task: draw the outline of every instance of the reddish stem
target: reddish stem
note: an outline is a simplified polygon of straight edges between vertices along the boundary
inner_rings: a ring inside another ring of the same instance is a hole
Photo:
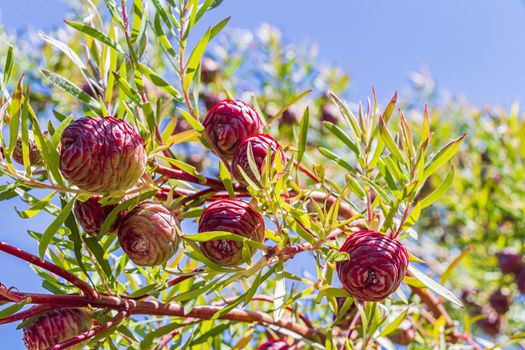
[[[185,313],[183,307],[174,303],[165,303],[153,301],[139,301],[123,298],[102,295],[98,299],[87,296],[71,295],[58,295],[31,293],[13,292],[17,297],[25,299],[30,297],[30,303],[37,304],[51,304],[57,307],[81,307],[108,308],[114,310],[127,311],[131,314],[153,315],[162,316],[189,317],[203,319],[210,319],[223,308],[204,305],[202,306],[196,306],[190,311]],[[287,319],[274,320],[272,316],[262,312],[256,311],[241,310],[236,308],[219,317],[219,319],[230,320],[241,322],[267,324],[284,328],[296,333],[304,338],[316,341],[324,341],[325,335],[319,331],[299,324]]]
[[[89,284],[81,280],[77,277],[71,273],[54,264],[41,259],[18,248],[12,246],[4,242],[0,241],[0,250],[13,256],[17,257],[34,265],[40,267],[61,277],[77,287],[86,294],[96,299],[99,295]]]
[[[215,189],[223,190],[225,189],[224,185],[221,181],[214,179],[208,178],[204,178],[204,182],[202,182],[196,177],[181,170],[177,169],[172,169],[159,165],[158,165],[155,172],[161,175],[166,176],[170,178],[189,182],[198,184],[208,186]]]
[[[197,274],[204,271],[205,270],[199,269],[194,269],[191,274],[180,276],[171,280],[166,283],[166,287],[158,290],[156,291],[160,291],[165,289],[176,285],[188,279],[192,278]],[[137,297],[129,298],[135,300],[139,300],[144,299],[150,296],[149,294],[144,294],[142,295]]]
[[[38,305],[24,311],[2,318],[0,318],[0,325],[2,324],[6,324],[22,320],[28,319],[28,318],[36,316],[48,311],[55,309],[55,307],[51,305]]]
[[[123,320],[129,316],[129,311],[121,311],[113,318],[107,322],[94,328],[90,330],[80,334],[59,344],[56,344],[48,350],[59,350],[66,349],[72,346],[83,342],[101,333],[118,326]]]
[[[298,167],[304,174],[316,183],[320,183],[320,181],[314,173],[309,169],[302,164],[301,164],[296,161],[294,161],[294,165]]]

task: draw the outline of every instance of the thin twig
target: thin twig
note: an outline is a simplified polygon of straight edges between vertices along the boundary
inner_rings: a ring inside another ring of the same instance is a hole
[[[185,313],[184,308],[178,304],[174,303],[167,303],[152,301],[138,301],[130,299],[102,295],[98,299],[87,296],[71,295],[59,295],[17,292],[11,292],[16,296],[23,299],[30,298],[30,303],[35,304],[50,304],[56,307],[82,307],[105,308],[122,311],[127,311],[132,314],[181,317],[185,318],[189,317],[203,319],[211,319],[217,312],[223,309],[218,307],[204,305],[202,306],[196,306],[190,311]],[[270,325],[287,329],[307,339],[324,342],[325,336],[321,331],[299,324],[288,319],[283,318],[276,320],[268,314],[257,311],[250,311],[236,308],[221,316],[218,319],[231,320],[239,322],[257,323]]]
[[[55,307],[51,305],[38,305],[28,309],[11,315],[0,319],[0,324],[6,324],[18,321],[27,319],[41,314],[48,311],[55,309]]]
[[[202,185],[208,186],[214,188],[214,189],[225,190],[224,184],[220,181],[215,179],[207,178],[205,177],[203,181],[196,177],[181,170],[177,169],[172,169],[164,167],[165,166],[158,165],[154,171],[159,174],[170,178]]]
[[[97,298],[99,294],[87,283],[81,280],[76,276],[60,267],[50,262],[48,262],[37,257],[20,249],[10,245],[7,243],[0,241],[0,250],[13,256],[17,257],[34,265],[42,268],[54,274],[63,278],[69,282],[77,287],[86,294],[94,298]]]

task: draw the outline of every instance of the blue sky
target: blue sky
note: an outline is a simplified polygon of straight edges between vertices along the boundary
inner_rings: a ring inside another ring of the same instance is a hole
[[[364,1],[338,0],[327,1],[305,0],[265,1],[225,0],[209,17],[210,24],[231,15],[231,25],[251,29],[257,28],[263,21],[281,28],[288,41],[301,42],[305,39],[319,43],[321,58],[340,65],[352,75],[351,92],[354,99],[365,99],[373,85],[383,99],[390,96],[395,89],[401,90],[408,86],[407,78],[409,71],[428,69],[441,86],[478,104],[502,104],[507,106],[514,101],[525,101],[525,1],[517,0],[368,0]],[[1,21],[11,30],[22,32],[27,29],[49,30],[61,26],[66,12],[66,5],[60,0],[0,0]],[[0,238],[35,252],[35,245],[26,239],[25,230],[42,228],[48,220],[41,217],[23,221],[17,218],[12,208],[13,202],[0,202],[0,219],[3,225]],[[21,290],[36,290],[40,287],[25,263],[0,254],[0,265],[2,269],[2,282],[19,286]],[[0,337],[4,349],[23,349],[20,331],[14,331],[16,325],[0,326]]]

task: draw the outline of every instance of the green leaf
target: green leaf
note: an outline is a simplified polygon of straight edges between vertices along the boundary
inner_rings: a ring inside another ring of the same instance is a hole
[[[330,122],[324,121],[323,123],[326,128],[346,145],[347,145],[358,157],[361,153],[358,147],[344,131],[338,126]]]
[[[192,341],[191,341],[189,346],[194,346],[203,343],[209,339],[209,338],[214,337],[225,332],[228,328],[229,330],[230,324],[228,323],[224,324],[222,324],[214,327],[209,330],[200,336],[196,339]]]
[[[28,178],[32,178],[31,165],[29,155],[29,98],[30,100],[29,93],[29,87],[27,87],[22,109],[21,118],[21,137],[22,145],[23,161],[24,165],[25,173]]]
[[[142,73],[145,74],[148,79],[156,86],[167,93],[171,96],[177,101],[182,101],[182,96],[173,86],[168,83],[149,68],[143,64],[139,63],[139,67]]]
[[[158,11],[155,15],[153,28],[154,30],[155,35],[159,43],[165,52],[169,55],[168,57],[176,58],[177,54],[173,48],[164,31],[160,22],[161,17],[159,12]]]
[[[5,87],[9,81],[14,63],[13,54],[13,46],[9,44],[9,47],[7,51],[3,72],[3,83],[2,87]]]
[[[24,211],[18,211],[17,209],[17,212],[20,217],[25,219],[34,217],[36,215],[49,204],[50,201],[56,193],[57,192],[52,192],[49,194],[41,200],[34,204],[31,208]]]
[[[232,17],[228,17],[224,19],[211,28],[210,32],[210,36],[209,40],[213,39],[216,35],[220,33],[220,32],[227,24],[231,18]]]
[[[118,24],[121,29],[124,29],[124,26],[120,17],[118,13],[117,5],[115,1],[116,0],[104,0],[105,3],[108,9],[109,10],[113,20]]]
[[[454,294],[444,287],[432,279],[416,268],[411,264],[410,264],[408,268],[409,272],[411,273],[419,280],[429,288],[438,294],[442,296],[458,306],[463,308],[463,304],[461,302]]]
[[[50,82],[71,95],[80,101],[86,103],[91,107],[95,109],[100,109],[100,105],[98,101],[94,99],[73,83],[60,75],[56,73],[50,71],[46,69],[41,69],[42,74],[47,78]]]
[[[42,260],[44,257],[49,244],[61,225],[63,224],[70,213],[73,205],[76,199],[76,195],[65,205],[61,211],[45,231],[43,234],[41,239],[39,243],[39,255]]]
[[[107,258],[105,258],[105,251],[100,244],[99,241],[100,238],[96,237],[85,237],[84,240],[88,248],[95,257],[95,258],[105,274],[112,282],[114,279],[112,271],[113,271],[112,267],[110,266]]]
[[[437,152],[427,163],[424,168],[423,179],[426,179],[439,168],[444,164],[451,159],[458,150],[461,145],[467,134],[465,132],[463,135],[449,143]]]
[[[188,240],[198,242],[205,242],[215,240],[229,240],[246,243],[251,246],[255,247],[262,250],[266,250],[266,246],[261,243],[247,238],[236,234],[224,231],[210,231],[206,232],[202,232],[197,234],[189,235],[184,235],[181,237],[185,240]]]
[[[352,174],[357,174],[357,170],[355,169],[347,162],[334,153],[323,147],[319,147],[319,152],[325,157],[329,159],[335,163],[339,165],[350,172]]]
[[[15,89],[11,103],[10,110],[10,116],[11,118],[9,124],[9,153],[7,158],[10,158],[12,154],[18,138],[20,117],[20,112],[22,108],[23,92],[23,76],[19,81]]]
[[[396,104],[397,100],[397,90],[394,94],[394,95],[385,109],[382,116],[386,123],[387,122],[388,122],[391,116]]]
[[[271,123],[281,116],[283,113],[295,103],[297,102],[312,91],[313,90],[309,89],[295,96],[290,100],[272,117],[266,122],[266,126],[271,125]]]
[[[105,34],[97,29],[93,28],[88,25],[81,23],[65,20],[64,22],[75,29],[87,35],[112,48],[118,52],[123,54],[124,52],[120,46],[114,41]]]
[[[168,323],[167,325],[156,328],[150,332],[145,335],[140,345],[140,349],[151,349],[151,346],[155,340],[156,341],[169,333],[177,329],[177,328],[181,328],[186,326],[189,324],[177,323]]]
[[[285,309],[284,311],[286,292],[286,285],[284,276],[283,271],[284,269],[283,262],[279,261],[276,268],[275,273],[275,277],[274,300],[274,310],[273,315],[274,321],[278,321],[282,318],[284,314]]]
[[[129,83],[118,74],[114,71],[113,74],[121,91],[134,102],[137,106],[141,106],[143,105],[141,97],[138,92],[131,87]]]
[[[28,298],[20,302],[10,305],[0,311],[0,318],[2,318],[10,316],[22,309],[24,306],[30,302],[30,298]]]
[[[185,120],[188,122],[193,129],[199,132],[205,131],[203,125],[186,111],[180,108],[177,108],[177,109]]]
[[[219,177],[223,183],[228,193],[231,198],[235,198],[235,192],[233,187],[232,180],[229,170],[225,164],[220,160],[219,163]]]
[[[300,125],[300,129],[298,147],[297,163],[301,163],[306,147],[307,138],[310,124],[309,121],[309,107],[307,107],[304,112]]]
[[[86,277],[91,280],[86,268],[83,258],[82,249],[82,242],[78,226],[75,220],[73,212],[70,212],[64,223],[66,227],[70,230],[70,234],[69,238],[73,241],[73,250],[75,257],[76,261]],[[62,199],[62,204],[64,204],[63,201]]]
[[[466,257],[473,251],[472,247],[468,247],[462,251],[449,265],[446,269],[441,276],[440,283],[443,284],[447,281],[450,275],[454,270],[455,267]]]
[[[402,322],[406,317],[408,313],[408,309],[407,309],[399,315],[386,327],[382,330],[378,337],[382,337],[386,336],[390,334],[397,329],[397,328]]]
[[[195,47],[190,56],[187,63],[186,68],[186,75],[184,81],[184,91],[188,91],[194,75],[199,65],[208,43],[210,39],[211,31],[212,30],[208,29],[204,36],[201,39]]]
[[[30,118],[31,116],[32,127],[36,142],[39,148],[42,152],[45,162],[46,167],[51,175],[53,180],[60,186],[64,186],[64,182],[63,178],[59,169],[59,155],[56,149],[46,137],[45,137],[40,129],[39,122],[33,110],[29,107]]]
[[[51,143],[54,147],[58,147],[59,144],[61,139],[62,134],[66,127],[70,124],[73,119],[73,115],[70,115],[63,120],[53,134],[52,138],[51,139]]]
[[[429,206],[441,198],[444,193],[448,190],[451,185],[452,184],[455,173],[454,168],[452,167],[447,174],[445,179],[435,190],[422,200],[422,208],[425,208]]]
[[[172,25],[168,15],[164,7],[160,2],[160,0],[152,0],[152,2],[156,9],[156,15],[160,16],[165,24],[172,29]]]
[[[406,161],[399,149],[398,147],[387,128],[385,120],[382,118],[380,118],[380,122],[379,127],[381,137],[386,146],[397,160],[402,163],[406,164]]]
[[[44,34],[40,34],[40,37],[45,41],[57,48],[65,54],[75,65],[77,67],[82,71],[87,71],[87,67],[77,54],[66,44],[56,39],[50,37]]]
[[[119,213],[127,210],[132,208],[141,202],[147,199],[152,197],[158,190],[155,189],[144,192],[137,196],[122,202],[115,207],[108,215],[104,221],[100,231],[99,236],[102,236],[108,232],[115,221]]]
[[[345,252],[341,252],[337,250],[323,247],[321,250],[324,254],[326,261],[333,263],[340,261],[344,261],[349,260],[349,254]]]
[[[357,140],[361,138],[362,132],[356,119],[352,112],[346,103],[336,95],[332,92],[329,92],[329,95],[332,100],[339,108],[346,122],[352,129]]]
[[[252,143],[248,143],[247,152],[247,157],[249,165],[251,172],[259,184],[260,182],[261,184],[262,177],[262,173],[261,175],[260,170],[257,165],[255,161],[252,147]]]

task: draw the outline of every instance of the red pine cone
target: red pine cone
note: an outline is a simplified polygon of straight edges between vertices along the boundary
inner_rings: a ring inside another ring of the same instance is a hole
[[[522,266],[518,271],[515,276],[515,280],[517,285],[517,287],[521,294],[525,294],[525,266]]]
[[[347,252],[350,256],[348,260],[336,262],[337,273],[344,288],[353,296],[359,300],[366,301],[379,301],[383,300],[396,291],[405,276],[408,266],[408,255],[406,250],[403,245],[396,240],[374,231],[360,231],[349,236],[341,248],[340,252]]]
[[[287,350],[291,347],[282,339],[271,339],[259,345],[256,349],[257,350]]]
[[[256,211],[250,204],[241,200],[231,199],[222,199],[211,204],[205,209],[199,222],[198,232],[219,231],[223,231],[233,233],[259,242],[263,242],[265,237],[265,229],[264,220],[261,214]],[[207,258],[216,263],[225,266],[235,266],[243,263],[242,254],[242,242],[230,240],[220,239],[203,242],[200,245],[202,252]],[[256,251],[252,248],[251,255]]]
[[[219,103],[223,100],[225,99],[225,95],[216,93],[208,93],[204,92],[200,94],[200,98],[201,98],[205,106],[206,110],[211,110],[215,105]]]
[[[256,134],[261,133],[263,129],[262,121],[260,117],[253,107],[239,100],[223,100],[214,106],[208,113],[203,123],[207,137],[221,155],[227,159],[231,159],[240,142],[247,137]]]
[[[147,155],[143,144],[143,140],[132,126],[126,122],[112,117],[99,117],[95,118],[85,117],[70,124],[63,132],[61,143],[60,168],[64,177],[81,189],[96,193],[103,193],[129,189],[137,183],[145,168]]]
[[[325,121],[330,122],[334,124],[338,124],[339,118],[340,113],[338,108],[332,104],[327,102],[322,105],[321,110],[321,121]]]
[[[201,63],[201,81],[206,84],[213,82],[217,78],[221,71],[221,67],[219,63],[213,59],[209,57],[204,57]]]
[[[249,136],[242,141],[234,154],[231,167],[232,167],[232,172],[235,178],[241,183],[245,183],[244,178],[238,168],[240,167],[248,176],[252,180],[257,183],[257,179],[252,171],[248,158],[248,147],[251,146],[253,157],[260,174],[263,175],[264,173],[268,151],[268,149],[271,149],[271,160],[274,161],[276,152],[279,151],[279,152],[283,166],[285,162],[284,151],[277,141],[271,136],[264,134],[259,134],[257,135]]]
[[[127,214],[120,225],[118,236],[119,242],[123,250],[136,265],[143,266],[154,266],[164,264],[171,258],[178,248],[180,240],[177,234],[176,227],[178,223],[176,219],[169,210],[160,204],[147,201],[138,204],[134,209]]]
[[[103,206],[99,202],[102,196],[96,195],[91,197],[86,201],[75,200],[73,211],[75,217],[78,223],[86,233],[93,235],[97,235],[101,229],[105,220],[111,211],[117,206],[116,204]],[[114,232],[118,229],[119,221],[127,214],[124,212],[119,214],[117,218],[110,229],[110,232]]]
[[[498,254],[498,265],[503,274],[507,274],[516,273],[520,268],[522,264],[522,258],[521,254],[517,253],[513,248],[506,248]]]
[[[30,165],[36,165],[42,162],[43,158],[41,153],[34,139],[30,138],[28,139],[29,157],[29,161]],[[19,137],[16,142],[12,155],[14,160],[18,163],[22,165],[24,164],[23,157],[22,139]]]
[[[281,117],[280,116],[279,126],[286,125],[293,125],[298,122],[299,118],[298,116],[299,114],[298,109],[293,107],[290,107],[284,111]]]
[[[57,344],[61,343],[89,330],[92,324],[92,319],[91,315],[87,310],[80,308],[60,308],[48,312],[42,315],[24,328],[24,342],[28,350],[45,350]],[[82,343],[68,348],[72,350],[78,350],[82,349]]]
[[[405,319],[401,323],[398,327],[398,329],[389,335],[388,334],[388,338],[393,342],[400,345],[407,345],[411,344],[414,340],[416,333],[415,329],[411,322]]]
[[[505,289],[498,289],[490,295],[489,300],[489,302],[493,309],[499,314],[504,314],[510,309],[511,301],[511,297],[509,291]]]
[[[486,317],[482,319],[478,323],[483,332],[493,337],[497,336],[499,334],[501,326],[501,319],[499,315],[494,311],[487,308],[482,310],[482,314]]]

